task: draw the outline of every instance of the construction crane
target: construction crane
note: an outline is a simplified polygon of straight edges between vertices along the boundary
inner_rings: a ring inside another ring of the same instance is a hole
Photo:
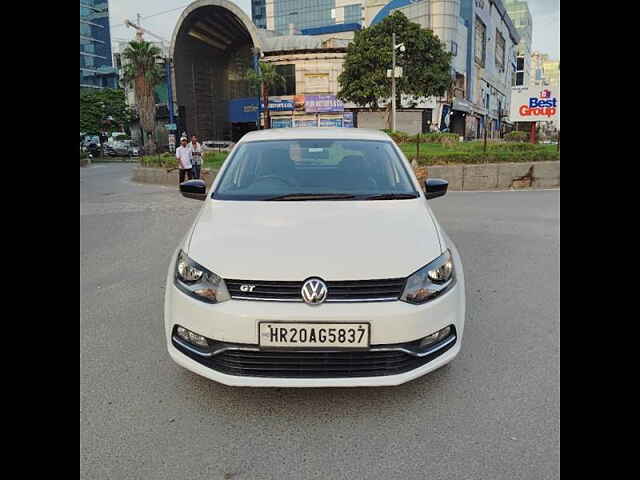
[[[165,46],[166,39],[140,26],[140,15],[138,15],[138,24],[133,23],[129,19],[125,19],[124,22],[125,26],[133,28],[136,30],[136,38],[138,42],[143,41],[143,34],[147,34],[159,40],[164,58],[165,62],[166,76],[168,95],[169,125],[174,125],[174,111],[172,87],[171,64],[171,59]],[[169,143],[171,146],[171,137]]]
[[[124,22],[125,26],[130,27],[136,29],[136,35],[137,41],[143,41],[143,34],[145,33],[159,40],[164,51],[166,40],[162,37],[144,28],[139,25],[132,22],[128,19],[125,19]]]

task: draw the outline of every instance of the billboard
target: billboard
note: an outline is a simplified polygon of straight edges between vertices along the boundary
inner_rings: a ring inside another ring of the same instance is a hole
[[[516,122],[552,121],[559,126],[560,118],[560,91],[559,87],[532,87],[525,89],[512,91],[511,99],[510,120]]]
[[[294,100],[293,96],[283,96],[281,97],[269,97],[269,102],[268,106],[270,111],[294,111]]]
[[[305,109],[307,113],[318,113],[341,112],[345,111],[343,102],[337,99],[335,95],[305,95]]]

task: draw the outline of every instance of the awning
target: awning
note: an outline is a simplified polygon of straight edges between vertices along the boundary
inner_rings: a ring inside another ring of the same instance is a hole
[[[471,103],[466,100],[462,99],[454,98],[453,101],[452,109],[456,111],[460,111],[464,112],[471,113],[472,109],[472,107]]]

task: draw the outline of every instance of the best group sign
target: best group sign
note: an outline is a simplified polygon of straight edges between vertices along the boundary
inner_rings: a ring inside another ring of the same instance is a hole
[[[560,117],[560,91],[558,87],[529,87],[531,88],[520,90],[512,90],[511,101],[510,118],[512,122],[551,121],[559,125]]]

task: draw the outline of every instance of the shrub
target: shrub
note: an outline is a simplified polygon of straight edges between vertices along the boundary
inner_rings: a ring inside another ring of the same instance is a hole
[[[504,139],[508,142],[525,142],[528,140],[529,136],[530,135],[526,132],[520,131],[514,131],[507,133],[504,137]]]
[[[420,134],[420,143],[436,143],[446,145],[450,145],[459,143],[459,135],[454,133],[440,132],[434,132],[432,133]],[[409,138],[409,141],[413,143],[417,143],[418,139],[418,135],[414,135]]]
[[[470,151],[464,152],[456,152],[445,155],[425,155],[421,154],[417,161],[422,165],[470,164],[524,162],[551,161],[559,161],[560,157],[559,152],[552,152],[544,150],[519,152],[505,152],[491,151],[488,149],[487,153]]]

